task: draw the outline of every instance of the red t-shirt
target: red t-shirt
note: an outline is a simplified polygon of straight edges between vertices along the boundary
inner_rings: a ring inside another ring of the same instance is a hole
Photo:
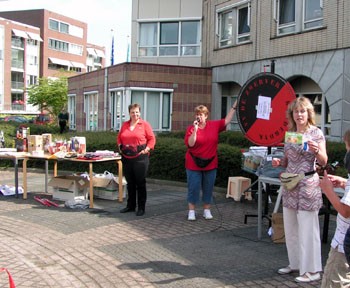
[[[118,134],[117,139],[117,145],[127,145],[135,147],[145,144],[151,149],[155,149],[154,148],[156,141],[151,125],[145,120],[139,119],[139,121],[134,129],[130,131],[130,126],[131,120],[124,122]],[[124,157],[128,158],[127,156]],[[129,157],[132,158],[134,157]]]
[[[194,128],[193,124],[187,128],[185,138],[185,144],[188,148],[185,157],[185,165],[186,169],[195,170],[208,170],[217,169],[218,165],[217,149],[219,140],[219,132],[225,131],[226,127],[225,122],[225,118],[220,120],[212,120],[206,121],[206,125],[203,129],[199,128],[197,131],[197,135],[195,144],[192,148],[188,146],[188,140],[192,133]],[[214,156],[214,158],[209,165],[203,168],[198,167],[195,163],[190,153],[197,157],[208,159]]]

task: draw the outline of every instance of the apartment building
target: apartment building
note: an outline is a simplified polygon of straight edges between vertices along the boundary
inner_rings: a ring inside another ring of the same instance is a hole
[[[39,77],[40,73],[39,65],[40,63],[40,44],[43,40],[40,36],[40,29],[36,27],[5,19],[0,17],[0,109],[3,113],[18,112],[16,113],[32,112],[36,112],[37,108],[27,104],[24,89],[24,87],[35,83]]]
[[[274,72],[290,82],[297,96],[302,95],[309,97],[316,108],[317,124],[324,132],[328,139],[341,140],[344,131],[350,128],[350,117],[348,111],[350,107],[349,83],[350,63],[350,16],[350,1],[342,0],[274,0],[268,1],[246,0],[204,0],[203,5],[202,67],[212,67],[212,112],[217,117],[224,115],[232,100],[237,98],[243,85],[256,74],[271,70],[271,63],[274,68]]]
[[[2,113],[26,113],[37,112],[38,107],[30,107],[26,102],[26,96],[23,92],[26,86],[36,83],[38,77],[49,77],[70,76],[100,69],[105,66],[105,48],[95,45],[87,43],[87,24],[54,12],[42,9],[34,10],[10,11],[0,12],[0,16],[7,20],[3,23],[17,23],[21,27],[36,27],[34,35],[38,36],[33,40],[28,34],[25,29],[16,28],[12,28],[7,25],[2,25],[4,33],[8,36],[5,40],[3,45],[10,47],[10,43],[21,42],[23,47],[20,48],[12,46],[5,51],[4,58],[9,60],[4,62],[4,69],[11,66],[12,76],[11,80],[4,78],[4,100]],[[25,43],[33,43],[34,41],[39,48],[38,53],[35,57],[25,51],[32,53],[32,49],[26,49],[32,47]],[[30,70],[36,65],[38,74],[33,77],[29,77],[34,73]],[[35,61],[35,64],[23,65],[27,61]],[[17,87],[8,88],[10,83],[14,84],[16,82]],[[22,70],[18,72],[18,67],[12,65],[22,65]],[[30,80],[24,81],[21,73]],[[14,101],[21,105],[14,106]]]

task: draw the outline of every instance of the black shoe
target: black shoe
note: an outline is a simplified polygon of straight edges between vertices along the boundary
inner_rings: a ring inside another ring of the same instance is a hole
[[[140,209],[136,212],[136,216],[143,216],[145,214],[145,210],[141,209]]]
[[[126,207],[122,209],[121,208],[120,213],[134,212],[136,210],[128,207]]]

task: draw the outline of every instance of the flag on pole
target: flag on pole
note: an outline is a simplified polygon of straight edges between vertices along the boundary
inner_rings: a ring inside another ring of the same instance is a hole
[[[111,62],[111,66],[115,65],[114,64],[114,36],[112,36],[112,40],[111,53],[111,60],[110,58]]]

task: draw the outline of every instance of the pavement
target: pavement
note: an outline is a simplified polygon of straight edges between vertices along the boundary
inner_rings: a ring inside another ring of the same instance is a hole
[[[212,207],[213,220],[204,220],[201,207],[196,208],[197,220],[192,222],[187,220],[186,187],[180,183],[148,179],[148,197],[145,216],[139,217],[132,213],[121,214],[119,210],[127,204],[115,201],[98,199],[94,199],[94,207],[82,210],[65,208],[63,201],[56,201],[60,207],[46,207],[35,201],[34,196],[45,197],[52,200],[52,191],[44,192],[44,172],[39,170],[28,170],[28,199],[24,200],[21,196],[0,196],[0,266],[9,269],[17,288],[62,287],[66,288],[81,287],[116,287],[120,288],[153,287],[167,288],[176,287],[196,288],[233,287],[320,287],[320,281],[309,284],[297,284],[294,279],[298,274],[280,275],[275,271],[288,264],[285,245],[273,243],[267,233],[268,221],[264,218],[263,236],[261,240],[257,240],[257,218],[248,218],[248,222],[244,225],[244,215],[257,212],[257,201],[250,201],[236,202],[231,198],[227,198],[225,189],[216,188],[214,192],[214,203]],[[328,243],[322,244],[322,259],[325,264],[329,250],[330,240],[334,233],[335,217],[331,217]],[[13,185],[14,181],[13,169],[0,170],[1,184]],[[8,278],[3,271],[0,275],[0,287],[8,287]],[[320,216],[321,227],[324,216]]]

